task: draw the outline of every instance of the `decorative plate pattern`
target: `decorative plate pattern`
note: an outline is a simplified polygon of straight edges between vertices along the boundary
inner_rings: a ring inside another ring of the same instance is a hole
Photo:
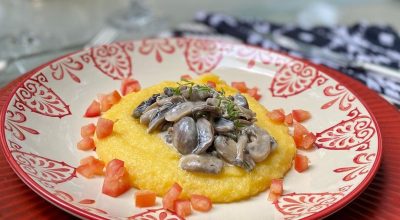
[[[198,213],[189,218],[202,220],[206,214],[208,219],[237,218],[246,214],[253,219],[288,218],[320,218],[330,214],[342,207],[360,193],[367,185],[378,168],[382,151],[380,132],[373,115],[357,96],[326,74],[324,69],[312,64],[277,53],[243,45],[200,39],[150,39],[136,42],[121,42],[80,51],[44,65],[31,72],[14,90],[6,101],[0,117],[0,140],[6,157],[13,168],[24,181],[39,194],[62,208],[79,216],[87,218],[108,218],[123,219],[140,217],[142,219],[177,219],[176,215],[158,208],[147,210],[135,208],[131,200],[134,190],[130,190],[124,198],[112,199],[100,193],[101,179],[87,180],[75,175],[75,167],[86,153],[79,152],[74,145],[79,139],[79,128],[89,121],[81,117],[88,103],[100,92],[119,88],[120,79],[134,77],[145,87],[163,80],[179,79],[180,74],[190,71],[192,76],[210,71],[219,75],[228,82],[235,81],[245,81],[250,87],[257,86],[264,97],[259,101],[270,109],[282,107],[287,111],[296,108],[311,110],[313,117],[306,126],[317,135],[318,150],[304,152],[311,160],[313,169],[301,174],[291,170],[284,179],[285,193],[276,203],[272,204],[265,199],[268,192],[263,192],[253,199],[231,204],[217,204],[214,210],[205,214]],[[311,184],[316,179],[324,180]]]

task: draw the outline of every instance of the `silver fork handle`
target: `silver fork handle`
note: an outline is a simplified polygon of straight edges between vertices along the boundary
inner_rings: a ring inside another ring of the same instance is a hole
[[[400,82],[400,71],[395,70],[391,68],[380,65],[375,64],[366,62],[354,62],[353,65],[355,67],[363,68],[363,69],[375,72],[380,75],[391,79],[395,81]]]

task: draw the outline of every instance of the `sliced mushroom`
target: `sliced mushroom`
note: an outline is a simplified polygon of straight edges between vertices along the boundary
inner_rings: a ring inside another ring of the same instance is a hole
[[[233,131],[235,128],[234,122],[224,118],[221,118],[215,122],[214,127],[217,132],[221,133],[225,133]]]
[[[143,113],[140,117],[140,122],[141,124],[148,125],[150,123],[151,119],[155,117],[155,116],[158,112],[158,109],[154,108],[155,109],[152,109]]]
[[[161,106],[166,104],[168,103],[172,103],[174,104],[184,102],[184,98],[181,96],[172,96],[168,97],[168,96],[166,97],[161,99],[157,99],[157,104]]]
[[[168,121],[173,122],[177,121],[183,117],[184,117],[192,113],[192,110],[194,106],[194,103],[192,102],[184,102],[179,104],[170,110],[165,114],[165,119]]]
[[[169,87],[165,87],[163,91],[166,96],[173,96],[174,95],[174,91],[173,88]]]
[[[252,159],[256,162],[260,162],[266,159],[267,157],[270,153],[272,149],[273,145],[276,145],[276,141],[264,130],[258,127],[258,126],[253,125],[249,127],[251,136],[250,138],[251,142],[247,144],[247,149]]]
[[[221,137],[220,135],[216,137],[214,141],[214,145],[218,154],[228,162],[232,164],[235,164],[236,160],[237,152],[236,142],[228,137],[222,136]]]
[[[204,152],[212,145],[214,138],[214,130],[212,124],[205,118],[199,118],[196,123],[198,138],[198,144],[196,148],[194,149],[192,153],[196,154],[200,154]]]
[[[153,118],[151,118],[150,123],[149,121],[147,132],[150,133],[160,127],[165,123],[165,113],[175,106],[174,104],[169,103],[167,104],[166,104],[157,108],[157,113],[155,114]]]
[[[196,147],[198,143],[198,138],[196,124],[192,117],[184,117],[174,124],[173,129],[172,141],[174,146],[180,153],[185,155],[191,153]]]
[[[180,162],[180,167],[184,170],[195,172],[202,172],[216,174],[220,173],[223,167],[223,161],[219,159],[216,157],[209,155],[203,155],[189,154],[181,157]]]
[[[206,101],[207,104],[213,106],[219,106],[221,102],[218,98],[208,98]]]
[[[250,171],[253,170],[256,165],[254,161],[248,153],[246,153],[244,154],[243,163],[242,162],[241,167],[245,169],[246,171]]]
[[[235,93],[234,99],[234,103],[239,106],[249,109],[249,106],[247,100],[242,94],[238,93],[236,95]]]
[[[182,96],[186,98],[187,100],[192,101],[204,101],[208,98],[213,96],[213,92],[206,90],[204,90],[200,89],[200,87],[196,85],[197,86],[189,87],[182,87],[181,92]]]
[[[243,163],[244,159],[244,155],[246,146],[248,141],[248,137],[247,134],[244,133],[240,135],[237,142],[237,148],[236,163],[239,164]]]
[[[195,106],[193,107],[192,112],[193,113],[200,111],[204,112],[208,112],[218,114],[220,114],[220,108],[215,106],[208,105],[204,102],[197,102]]]
[[[256,113],[249,109],[245,108],[241,106],[237,106],[237,107],[239,111],[238,116],[243,118],[247,120],[252,120],[256,115]]]
[[[219,156],[220,156],[224,159],[229,163],[239,167],[243,168],[248,171],[251,171],[255,166],[255,164],[253,160],[249,155],[245,153],[243,147],[245,139],[243,135],[242,139],[240,144],[237,143],[233,140],[224,136],[217,136],[214,141],[214,145]],[[239,151],[241,155],[237,155]]]
[[[133,112],[132,115],[134,118],[138,118],[142,115],[146,108],[154,103],[155,103],[157,98],[160,94],[153,94],[148,100],[144,101],[137,106]]]

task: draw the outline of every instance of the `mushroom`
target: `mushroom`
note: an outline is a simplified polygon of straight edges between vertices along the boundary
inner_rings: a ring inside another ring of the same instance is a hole
[[[184,117],[192,113],[192,110],[194,106],[194,103],[192,102],[184,102],[182,103],[181,103],[169,110],[165,115],[165,119],[168,121],[173,122],[177,121],[183,117]]]
[[[234,140],[224,136],[219,135],[219,136],[216,137],[214,141],[214,145],[218,154],[228,162],[232,164],[236,164],[236,160],[237,152],[236,142]]]
[[[151,119],[148,125],[148,127],[147,132],[150,133],[158,128],[165,123],[165,113],[175,106],[175,105],[171,103],[167,103],[169,104],[166,104],[157,108],[157,112]]]
[[[156,100],[157,104],[161,106],[166,104],[169,103],[174,103],[172,104],[180,103],[185,101],[183,97],[181,96],[172,96],[168,97],[167,95],[167,97],[159,99]]]
[[[193,114],[200,111],[202,112],[206,112],[213,113],[217,115],[219,115],[221,114],[221,110],[220,108],[215,106],[207,105],[206,102],[197,102],[197,104],[192,108],[192,112]]]
[[[275,140],[265,131],[257,126],[253,125],[249,127],[248,128],[248,133],[250,134],[250,138],[251,142],[247,144],[247,150],[252,159],[256,162],[260,162],[266,159],[270,152],[275,148],[277,144]]]
[[[150,122],[152,118],[154,118],[157,113],[158,113],[158,109],[154,108],[155,109],[151,109],[143,113],[140,117],[140,123],[146,125],[148,125]]]
[[[172,87],[165,87],[163,91],[166,96],[173,96],[174,95],[174,91]]]
[[[139,118],[143,113],[146,109],[146,108],[156,102],[157,97],[161,95],[159,94],[154,94],[147,100],[140,103],[135,109],[132,114],[133,117],[135,118]]]
[[[252,120],[256,115],[256,113],[249,109],[245,108],[241,106],[237,106],[237,107],[239,111],[238,116],[247,120]]]
[[[198,136],[197,131],[196,124],[193,118],[189,117],[184,117],[174,124],[173,128],[172,141],[173,145],[181,154],[185,155],[191,153],[196,147],[198,143]]]
[[[215,122],[214,127],[217,132],[222,133],[226,133],[234,130],[235,128],[234,122],[224,118],[221,118]]]
[[[192,153],[196,154],[200,154],[204,152],[212,145],[214,138],[214,130],[212,124],[205,118],[199,118],[196,123],[198,138],[198,142],[197,146],[193,151]]]
[[[244,133],[240,135],[237,142],[237,150],[236,161],[238,164],[243,163],[244,159],[244,154],[245,150],[248,140],[247,134]]]
[[[234,103],[239,106],[249,109],[249,106],[247,100],[242,94],[238,93],[236,95],[235,93],[234,99]]]
[[[190,154],[182,156],[179,162],[180,163],[180,167],[184,170],[195,172],[202,172],[216,174],[220,173],[222,169],[224,164],[222,160],[221,160],[216,157],[209,155],[203,155]]]
[[[210,90],[204,90],[199,87],[201,86],[195,85],[196,86],[189,87],[185,87],[181,90],[182,96],[191,101],[204,101],[208,98],[213,96],[213,92]]]

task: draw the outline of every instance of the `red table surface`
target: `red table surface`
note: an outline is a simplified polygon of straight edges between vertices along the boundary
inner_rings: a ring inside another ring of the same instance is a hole
[[[377,119],[382,134],[383,142],[383,156],[381,165],[373,181],[361,195],[341,210],[331,215],[326,219],[400,219],[400,114],[397,109],[378,95],[360,83],[342,74],[323,67],[328,74],[346,86],[350,88],[360,97],[361,97]],[[3,154],[0,154],[0,219],[66,219],[74,219],[74,217],[51,204],[35,193],[18,178],[6,161]],[[4,106],[6,98],[17,85],[25,77],[22,76],[0,90],[0,108]]]

